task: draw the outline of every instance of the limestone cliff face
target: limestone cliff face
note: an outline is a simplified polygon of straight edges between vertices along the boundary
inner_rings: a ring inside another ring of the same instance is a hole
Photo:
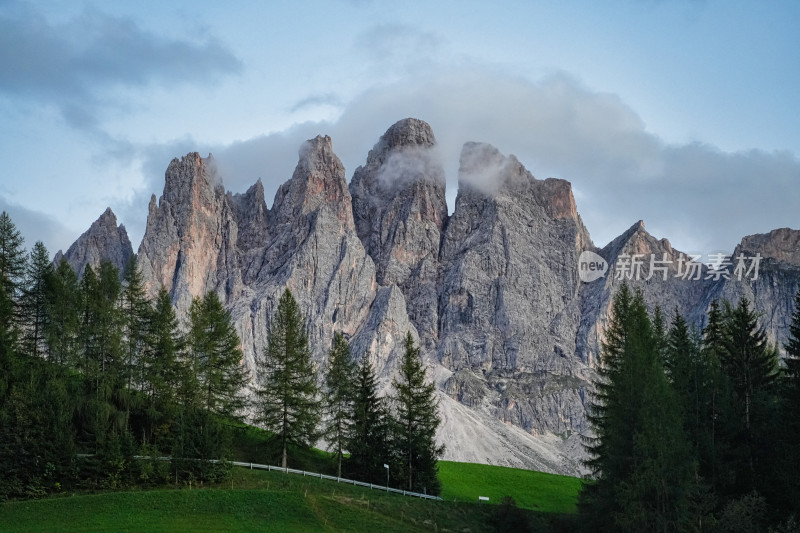
[[[265,249],[269,241],[269,235],[267,218],[268,212],[265,201],[263,186],[260,179],[243,194],[227,194],[228,203],[233,207],[238,233],[236,245],[239,255],[242,278],[245,283],[257,278]]]
[[[707,293],[713,286],[713,280],[708,279],[708,268],[682,252],[674,249],[667,239],[657,239],[646,231],[643,221],[639,221],[597,253],[608,261],[608,271],[604,277],[584,284],[581,297],[581,321],[577,336],[577,349],[583,360],[593,365],[597,364],[605,330],[608,324],[614,294],[624,282],[634,289],[641,290],[651,313],[660,307],[668,327],[676,307],[690,322],[702,327],[706,308]]]
[[[154,194],[150,202],[146,231],[138,253],[139,264],[151,295],[163,285],[168,289],[179,313],[186,313],[194,297],[202,297],[207,291],[217,291],[225,302],[231,302],[240,294],[242,286],[239,256],[237,247],[238,231],[235,213],[217,174],[213,157],[203,158],[197,153],[191,153],[179,159],[173,159],[166,172],[163,193],[157,205]]]
[[[357,168],[350,184],[354,217],[358,235],[376,267],[376,281],[382,285],[396,284],[404,294],[409,316],[419,332],[425,352],[434,352],[438,336],[437,288],[436,283],[441,233],[447,217],[444,170],[435,151],[436,141],[429,124],[417,119],[403,119],[389,128],[370,152],[365,165]]]
[[[259,354],[266,345],[270,318],[284,289],[289,288],[297,300],[306,319],[314,359],[320,366],[324,365],[334,332],[341,331],[346,337],[363,339],[377,333],[387,314],[400,323],[408,321],[404,306],[400,309],[393,309],[390,298],[375,299],[379,288],[375,280],[375,267],[355,232],[350,196],[342,164],[333,151],[330,137],[319,136],[306,142],[301,149],[298,164],[291,179],[280,187],[267,217],[270,237],[259,266],[257,278],[248,285],[242,297],[235,303],[233,313],[247,354]],[[378,372],[382,372],[397,346],[390,344],[371,354]],[[370,332],[361,332],[368,323]]]
[[[794,308],[794,298],[800,284],[800,231],[787,228],[773,230],[767,234],[758,234],[745,237],[735,249],[731,257],[729,270],[731,274],[729,279],[722,277],[710,292],[706,299],[726,299],[735,305],[743,297],[747,298],[755,309],[760,313],[760,324],[765,328],[769,341],[778,344],[780,352],[784,353],[783,344],[787,341]],[[740,276],[734,274],[740,255],[745,269]],[[760,257],[757,271],[747,271],[753,264],[752,258]]]
[[[467,143],[462,150],[459,189],[455,210],[445,229],[441,250],[438,355],[442,364],[455,373],[444,387],[463,403],[487,405],[498,417],[533,432],[567,433],[585,428],[584,402],[587,380],[594,374],[576,353],[576,333],[580,319],[580,283],[577,273],[578,255],[592,244],[577,212],[569,183],[562,180],[537,180],[512,156],[506,157],[490,145]]]
[[[267,208],[260,180],[242,194],[226,193],[212,159],[192,153],[170,162],[161,199],[151,199],[145,235],[139,249],[139,264],[152,295],[162,284],[169,289],[180,318],[186,321],[192,298],[214,290],[224,298],[242,342],[246,367],[255,372],[255,357],[265,349],[272,314],[284,289],[291,289],[306,319],[314,361],[322,370],[335,331],[347,336],[354,358],[368,357],[376,369],[384,393],[391,383],[407,331],[421,344],[430,378],[437,383],[443,422],[438,439],[448,445],[446,458],[534,468],[573,474],[581,472],[579,434],[587,431],[586,408],[613,297],[623,281],[641,290],[651,311],[659,305],[668,323],[675,307],[701,328],[711,299],[751,299],[772,341],[785,343],[800,275],[800,231],[784,229],[744,238],[732,256],[761,257],[757,279],[725,279],[648,233],[641,220],[601,250],[595,247],[579,216],[569,181],[535,178],[515,159],[486,144],[466,143],[461,153],[456,209],[447,217],[444,176],[431,126],[417,119],[403,119],[386,130],[349,184],[329,137],[319,136],[302,144],[294,174],[277,190],[271,210]],[[78,271],[106,257],[122,268],[132,251],[125,232],[109,209],[64,255]],[[609,266],[604,278],[581,282],[579,259],[583,252],[597,253]]]
[[[133,253],[132,247],[124,225],[117,225],[117,218],[111,209],[107,208],[103,214],[70,246],[66,253],[58,251],[54,258],[54,263],[58,264],[62,258],[66,259],[81,278],[87,265],[96,270],[102,260],[109,260],[122,273],[126,264]]]

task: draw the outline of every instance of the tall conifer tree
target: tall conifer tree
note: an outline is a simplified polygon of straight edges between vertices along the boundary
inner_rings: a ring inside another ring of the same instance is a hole
[[[288,464],[288,448],[290,444],[306,447],[312,446],[318,437],[317,428],[320,417],[320,409],[317,391],[316,373],[313,368],[304,319],[297,303],[290,291],[286,289],[279,301],[277,308],[270,324],[267,347],[261,357],[257,360],[258,378],[256,390],[255,420],[276,435],[280,443],[282,459],[280,464],[285,468]]]
[[[441,489],[438,473],[437,461],[444,451],[444,446],[437,446],[435,441],[436,431],[440,423],[435,395],[435,385],[427,380],[426,372],[419,354],[419,348],[415,347],[410,331],[406,336],[404,353],[400,364],[399,375],[393,382],[394,390],[393,402],[396,410],[393,437],[396,459],[400,467],[399,478],[404,487],[411,491],[426,491],[431,494],[438,494]]]

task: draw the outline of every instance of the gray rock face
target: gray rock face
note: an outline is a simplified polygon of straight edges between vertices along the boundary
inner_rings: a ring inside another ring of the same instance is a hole
[[[173,159],[166,172],[164,191],[157,205],[154,194],[150,202],[146,231],[138,253],[139,264],[150,294],[155,294],[162,285],[168,289],[181,317],[187,312],[193,298],[202,296],[209,291],[217,291],[225,302],[232,302],[240,294],[242,287],[239,256],[237,248],[238,230],[235,213],[217,174],[212,156],[204,159],[197,153],[191,153],[179,159]]]
[[[268,212],[265,201],[263,186],[260,179],[243,194],[227,194],[228,202],[233,208],[238,230],[238,236],[236,244],[238,250],[243,281],[247,283],[257,278],[263,255],[269,241],[268,224],[267,220]]]
[[[435,151],[436,141],[429,124],[416,119],[403,119],[389,128],[370,152],[366,164],[355,170],[350,186],[356,230],[367,252],[375,262],[377,282],[382,285],[396,284],[405,296],[409,316],[419,332],[425,352],[434,352],[438,336],[437,290],[436,283],[441,233],[447,217],[444,170]]]
[[[769,341],[777,344],[781,353],[789,335],[789,328],[794,310],[794,298],[800,284],[800,231],[784,228],[774,230],[767,234],[758,234],[745,237],[735,249],[730,260],[731,264],[729,268],[731,275],[729,279],[721,278],[705,298],[709,301],[714,298],[721,300],[726,299],[736,306],[741,297],[747,298],[755,309],[760,313],[760,324],[765,328]],[[747,270],[752,264],[751,258],[760,257],[757,273],[744,271],[740,279],[734,273],[739,261],[736,259],[742,256],[743,265]]]
[[[580,282],[576,271],[580,252],[593,245],[577,213],[569,182],[561,180],[537,180],[512,156],[506,157],[489,145],[466,143],[462,152],[456,208],[446,227],[441,248],[438,360],[454,373],[444,387],[463,403],[470,405],[484,404],[498,417],[531,432],[568,434],[585,428],[584,397],[592,371],[576,353],[576,333],[580,319]]]
[[[431,380],[437,384],[443,423],[437,438],[448,446],[446,458],[533,468],[571,474],[582,472],[579,434],[587,432],[586,408],[613,297],[623,280],[642,291],[650,309],[660,306],[668,322],[676,307],[701,328],[711,299],[751,299],[772,341],[785,343],[800,275],[800,231],[784,229],[744,238],[733,255],[761,256],[758,279],[724,279],[648,233],[641,220],[601,250],[595,247],[579,216],[569,182],[556,179],[537,180],[515,159],[486,144],[467,143],[462,150],[455,211],[447,217],[444,174],[430,126],[416,119],[404,119],[387,129],[349,184],[329,137],[318,136],[302,145],[294,175],[277,190],[272,208],[267,209],[260,180],[242,195],[225,192],[212,160],[193,153],[169,163],[162,198],[150,202],[147,228],[139,250],[139,262],[151,294],[164,284],[184,321],[192,298],[214,290],[223,297],[242,342],[246,366],[255,373],[255,357],[265,349],[272,314],[284,289],[291,289],[305,317],[316,366],[324,369],[334,332],[340,331],[348,338],[354,358],[368,357],[387,392],[408,331],[421,344]],[[121,267],[133,253],[124,230],[109,209],[64,255],[78,271],[106,257]],[[579,259],[585,250],[599,254],[609,267],[604,277],[588,282],[581,281]]]
[[[81,278],[87,265],[96,270],[102,260],[109,260],[122,273],[129,259],[134,253],[124,225],[117,225],[117,218],[111,209],[107,208],[103,214],[71,245],[65,254],[59,250],[54,258],[54,263],[58,264],[64,257]]]
[[[581,321],[577,336],[577,349],[583,360],[595,365],[598,361],[601,343],[604,339],[604,332],[608,325],[613,296],[624,281],[632,288],[641,290],[651,313],[659,306],[668,326],[676,308],[691,322],[702,327],[706,309],[706,295],[713,285],[713,281],[707,279],[709,269],[701,263],[692,262],[690,257],[672,247],[667,239],[658,240],[647,232],[643,222],[639,221],[601,250],[596,251],[608,262],[609,267],[605,277],[584,284],[581,301]]]
[[[258,269],[258,277],[247,286],[242,297],[234,303],[233,314],[248,357],[261,352],[266,345],[270,318],[284,289],[290,288],[306,319],[314,359],[320,366],[324,365],[334,332],[341,331],[350,339],[358,334],[370,314],[379,287],[375,281],[375,268],[355,232],[350,198],[342,164],[333,152],[330,138],[320,136],[305,143],[301,149],[298,164],[291,179],[280,187],[267,217],[270,237]],[[387,361],[375,361],[380,372]],[[395,319],[407,322],[407,317],[400,316]]]

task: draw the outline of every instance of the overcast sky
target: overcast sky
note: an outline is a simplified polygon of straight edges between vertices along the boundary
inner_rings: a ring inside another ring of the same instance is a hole
[[[150,194],[161,195],[168,161],[192,151],[215,154],[226,188],[241,193],[260,177],[270,206],[277,186],[291,176],[302,140],[327,133],[350,178],[381,134],[399,118],[417,117],[430,123],[441,146],[448,178],[448,201],[452,210],[457,189],[458,152],[465,141],[490,142],[505,154],[514,154],[537,178],[558,177],[572,181],[579,211],[596,244],[601,247],[641,218],[652,234],[689,253],[730,252],[742,236],[781,227],[800,228],[800,1],[654,0],[475,2],[386,2],[363,0],[332,2],[231,2],[173,1],[101,2],[0,0],[0,210],[7,210],[30,246],[41,239],[52,253],[68,247],[109,206],[125,225],[136,250],[143,234]]]

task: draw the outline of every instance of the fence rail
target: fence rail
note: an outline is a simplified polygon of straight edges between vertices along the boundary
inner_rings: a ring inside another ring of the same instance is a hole
[[[385,485],[378,485],[319,473],[276,466],[247,462],[229,461],[232,465],[251,469],[257,469],[271,471],[276,471],[300,475],[322,479],[369,488],[373,490],[377,490],[430,500],[437,500],[442,501],[441,497],[389,487]],[[153,459],[163,461],[172,461],[171,457],[134,456],[135,459]],[[95,454],[78,454],[78,457],[90,457]],[[217,460],[209,460],[209,462],[215,463],[220,462]],[[184,460],[200,460],[198,459],[181,459]]]

